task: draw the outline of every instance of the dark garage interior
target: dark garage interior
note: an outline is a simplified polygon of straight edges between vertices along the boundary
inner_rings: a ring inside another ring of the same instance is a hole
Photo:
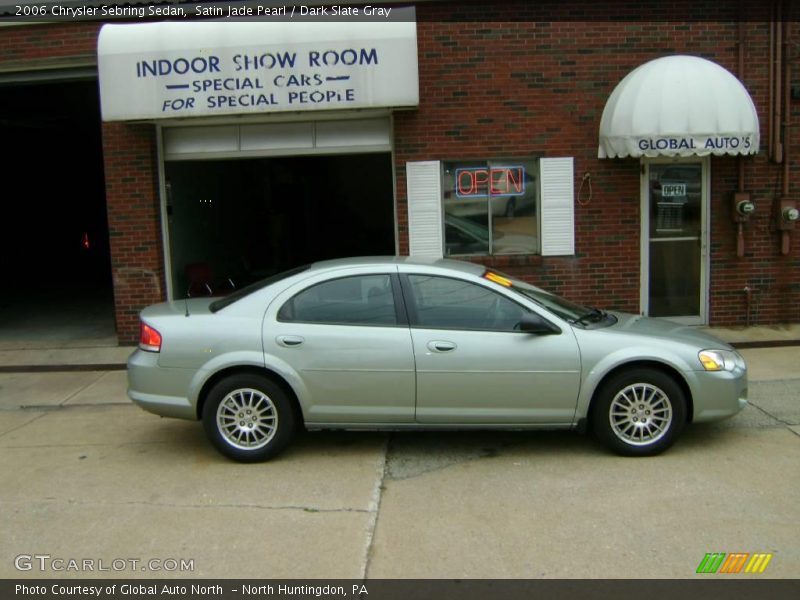
[[[387,153],[324,156],[305,156],[227,160],[177,161],[166,163],[167,205],[174,298],[211,294],[206,281],[214,294],[229,292],[228,278],[238,287],[289,268],[318,260],[350,256],[395,254],[392,157]]]
[[[72,345],[116,343],[104,182],[99,101],[96,79],[42,84],[6,85],[0,88],[0,132],[6,149],[4,164],[6,176],[0,249],[2,260],[3,284],[0,299],[0,343],[3,347],[34,346],[38,343]]]

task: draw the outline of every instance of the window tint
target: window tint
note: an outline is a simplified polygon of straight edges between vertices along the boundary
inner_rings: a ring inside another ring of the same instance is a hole
[[[409,276],[416,307],[417,325],[422,327],[437,328],[506,331],[514,331],[526,310],[516,303],[485,287],[468,282],[443,277],[413,275]]]
[[[397,325],[397,320],[390,277],[389,275],[370,275],[337,279],[317,284],[297,294],[279,310],[278,319],[282,321],[291,321],[338,324]]]

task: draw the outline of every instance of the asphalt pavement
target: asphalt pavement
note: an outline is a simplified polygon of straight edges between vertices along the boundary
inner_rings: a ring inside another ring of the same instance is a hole
[[[770,553],[772,557],[764,574],[738,574],[742,578],[800,578],[800,502],[800,345],[742,349],[750,369],[750,405],[733,420],[689,427],[673,448],[659,457],[635,459],[612,456],[589,437],[573,433],[470,432],[437,433],[321,432],[304,434],[283,454],[271,462],[244,466],[222,458],[206,441],[200,423],[162,419],[136,408],[125,396],[125,372],[119,369],[130,348],[0,350],[0,502],[4,532],[0,539],[0,578],[170,577],[223,578],[693,578],[706,552]]]

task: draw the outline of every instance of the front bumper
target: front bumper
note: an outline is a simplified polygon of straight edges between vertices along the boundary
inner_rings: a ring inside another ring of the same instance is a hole
[[[719,371],[715,372],[703,371],[692,372],[694,381],[692,386],[694,410],[693,422],[707,422],[725,419],[737,414],[747,406],[748,383],[746,370],[738,368],[733,371]]]

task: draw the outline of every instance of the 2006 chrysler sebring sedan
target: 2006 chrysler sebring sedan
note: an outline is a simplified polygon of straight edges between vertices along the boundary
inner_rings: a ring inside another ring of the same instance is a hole
[[[298,429],[434,429],[457,428],[512,429],[590,429],[611,449],[625,455],[653,455],[670,447],[687,422],[703,422],[730,417],[746,406],[746,367],[743,358],[728,345],[706,334],[666,321],[584,307],[477,264],[444,260],[429,262],[393,257],[326,261],[284,272],[223,298],[196,298],[150,306],[141,313],[141,344],[128,361],[129,395],[136,404],[158,415],[203,421],[207,435],[220,452],[239,461],[267,460],[285,448]]]

